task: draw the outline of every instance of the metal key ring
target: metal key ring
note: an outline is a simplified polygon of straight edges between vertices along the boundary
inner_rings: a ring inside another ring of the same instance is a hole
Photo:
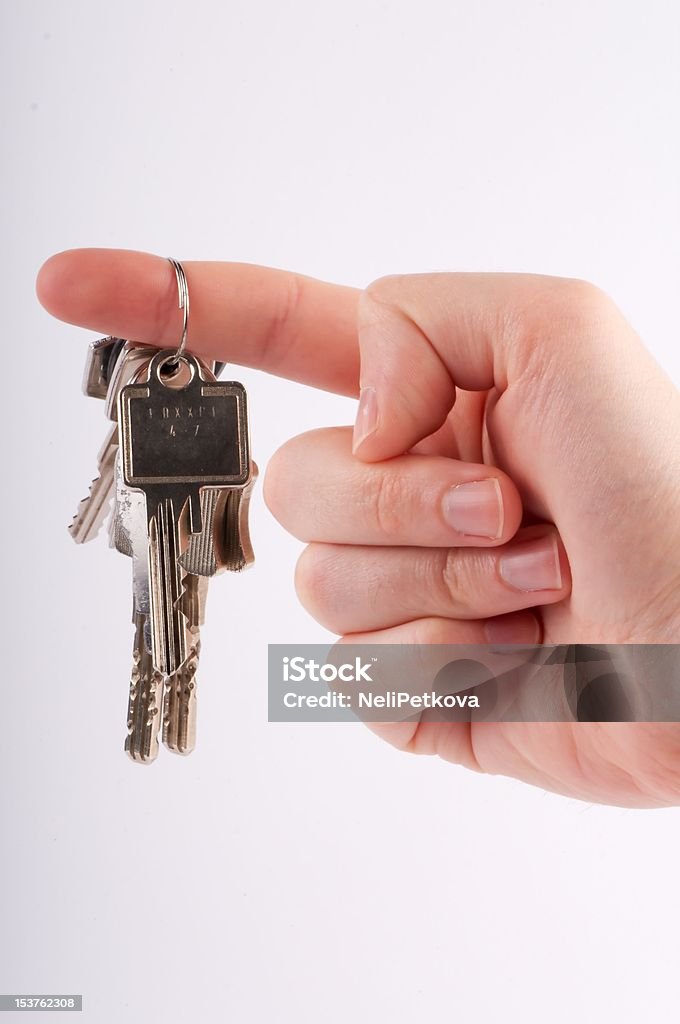
[[[179,307],[184,313],[182,333],[179,345],[173,357],[173,362],[179,362],[185,352],[189,317],[189,295],[187,278],[182,264],[174,258],[168,257],[168,259],[175,271],[177,282],[179,303]]]

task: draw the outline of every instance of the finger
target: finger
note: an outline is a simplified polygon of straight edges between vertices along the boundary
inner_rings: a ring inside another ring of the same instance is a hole
[[[208,358],[259,368],[276,375],[347,395],[358,393],[358,343],[356,329],[357,290],[281,270],[240,263],[183,261],[189,287],[191,307],[186,347]],[[94,248],[69,250],[50,257],[40,269],[36,284],[39,301],[55,317],[99,332],[159,346],[176,346],[180,339],[183,313],[179,309],[175,271],[166,258],[144,252]]]
[[[512,480],[496,467],[455,461],[444,457],[408,454],[379,464],[364,464],[351,455],[351,428],[326,428],[299,435],[280,448],[270,461],[264,481],[264,496],[268,507],[286,529],[301,540],[349,544],[448,546],[503,544],[519,527],[522,515],[521,499]]]
[[[554,528],[537,526],[523,529],[509,543],[497,548],[382,548],[345,545],[312,544],[306,548],[299,560],[296,571],[296,588],[301,602],[317,621],[336,634],[384,629],[424,617],[442,617],[459,620],[486,618],[561,601],[569,595],[571,583],[567,558]]]
[[[537,374],[549,359],[548,340],[569,338],[573,353],[579,337],[578,325],[602,322],[603,298],[599,290],[583,282],[531,275],[438,273],[387,277],[374,282],[361,294],[358,309],[361,362],[361,398],[355,427],[355,449],[362,459],[374,461],[400,454],[440,428],[453,405],[457,388],[474,391],[496,388],[501,393],[532,364]]]
[[[541,625],[530,611],[523,611],[484,621],[469,621],[463,622],[439,618],[424,618],[382,631],[353,633],[341,638],[336,644],[377,644],[436,645],[504,643],[529,644],[541,643]],[[427,722],[411,718],[410,720],[388,723],[366,723],[369,729],[400,750],[425,754],[439,754],[446,759],[474,770],[481,770],[472,743],[472,732],[469,723],[457,722]]]
[[[523,610],[487,619],[461,621],[438,617],[425,617],[378,631],[371,630],[348,633],[336,641],[336,645],[377,644],[439,645],[460,644],[510,644],[525,645],[540,644],[542,640],[542,629],[540,621],[531,610]]]

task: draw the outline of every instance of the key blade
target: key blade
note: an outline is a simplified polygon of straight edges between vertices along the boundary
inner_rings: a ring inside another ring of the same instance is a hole
[[[89,349],[86,367],[86,389],[88,394],[106,398],[107,408],[114,402],[114,407],[122,387],[139,378],[147,368],[155,350],[145,347],[136,347],[118,338],[105,338],[92,343]],[[114,464],[118,446],[118,429],[115,422],[110,428],[98,456],[98,474],[92,482],[88,496],[81,501],[69,529],[76,543],[86,543],[97,536],[109,510],[114,486]],[[111,524],[112,537],[115,529],[114,517]],[[114,539],[114,546],[119,547]]]
[[[146,645],[145,636],[147,615],[136,610],[133,618],[135,626],[135,635],[133,651],[133,660],[128,707],[128,730],[125,742],[125,750],[136,763],[151,763],[156,759],[159,748],[158,737],[161,719],[164,684],[163,676],[154,669],[152,656]]]
[[[180,602],[187,626],[186,643],[187,654],[184,662],[166,681],[163,710],[163,743],[171,752],[186,755],[195,748],[197,702],[196,679],[200,653],[200,628],[204,622],[208,579],[187,573],[182,578],[183,590]]]
[[[115,461],[118,448],[118,433],[116,425],[109,430],[98,456],[98,474],[91,483],[88,495],[80,502],[72,521],[68,528],[73,540],[79,544],[87,543],[96,537],[109,511],[113,494]]]
[[[128,488],[123,481],[120,454],[116,461],[116,505],[112,523],[112,537],[118,550],[132,557],[133,574],[133,621],[135,628],[132,668],[128,704],[127,734],[124,748],[132,759],[141,763],[150,763],[158,754],[158,737],[162,716],[163,693],[165,678],[154,665],[150,616],[150,596],[146,502],[143,493]]]
[[[179,668],[186,656],[185,631],[185,618],[179,606],[182,589],[181,573],[178,561],[180,539],[175,524],[175,515],[172,499],[167,499],[159,504],[149,523],[149,577],[151,604],[152,644],[154,666],[165,675],[170,675]]]

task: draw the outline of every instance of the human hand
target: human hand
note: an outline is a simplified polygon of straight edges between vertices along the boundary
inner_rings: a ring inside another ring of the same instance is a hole
[[[522,275],[438,274],[383,278],[361,293],[279,271],[237,264],[185,263],[193,302],[188,347],[206,356],[238,362],[344,394],[357,394],[360,362],[364,397],[358,419],[356,456],[351,454],[351,428],[315,431],[290,441],[272,458],[265,480],[265,499],[284,526],[309,545],[298,564],[297,583],[302,601],[321,622],[354,642],[671,643],[678,637],[680,561],[675,553],[680,526],[680,398],[611,301],[584,282]],[[380,726],[380,733],[396,745],[591,800],[642,806],[672,804],[680,798],[680,727],[671,724],[583,723],[409,723]],[[176,342],[177,318],[173,268],[158,256],[109,250],[74,250],[47,260],[38,277],[38,295],[50,313],[86,327],[159,345]],[[303,483],[312,476],[319,482],[312,495]]]

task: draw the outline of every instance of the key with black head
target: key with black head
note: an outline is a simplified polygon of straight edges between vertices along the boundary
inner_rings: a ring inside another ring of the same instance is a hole
[[[196,598],[179,559],[189,546],[190,537],[202,533],[201,496],[202,490],[244,490],[252,480],[245,388],[238,382],[219,382],[195,357],[167,351],[158,353],[149,364],[147,380],[124,387],[120,393],[118,416],[120,435],[121,476],[126,487],[144,492],[148,538],[148,571],[153,668],[167,678],[184,673],[196,655],[197,629]],[[193,702],[170,699],[171,713],[166,729],[167,707],[164,712],[164,737],[170,749],[178,749],[171,738],[192,734],[192,728],[176,718],[192,714]]]

